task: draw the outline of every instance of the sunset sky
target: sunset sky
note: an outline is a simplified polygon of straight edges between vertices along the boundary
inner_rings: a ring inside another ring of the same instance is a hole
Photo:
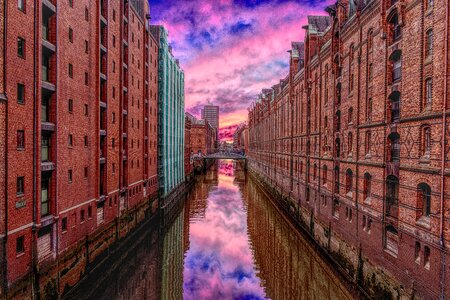
[[[220,106],[220,135],[222,139],[230,139],[237,124],[247,120],[247,109],[258,93],[264,88],[269,88],[278,82],[280,78],[286,76],[288,71],[288,52],[292,41],[302,41],[304,33],[302,26],[306,24],[306,15],[324,15],[324,8],[332,1],[322,0],[298,1],[282,0],[160,0],[150,0],[153,24],[162,24],[168,29],[175,56],[180,59],[185,75],[186,110],[200,118],[200,108],[209,101]]]

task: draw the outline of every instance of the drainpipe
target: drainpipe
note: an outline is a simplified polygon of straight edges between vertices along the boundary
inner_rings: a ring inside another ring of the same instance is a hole
[[[4,278],[3,283],[5,295],[7,296],[8,279],[7,278],[7,266],[8,268],[6,250],[7,252],[8,226],[8,185],[7,181],[8,167],[8,135],[8,104],[6,88],[7,79],[6,81],[7,70],[6,66],[7,56],[7,40],[6,36],[7,30],[7,0],[3,1],[3,11],[4,16],[3,33],[4,33],[3,40],[3,74],[4,72],[3,81],[3,85],[6,99],[5,104],[5,143],[4,151],[5,155],[5,180],[4,184],[5,194],[5,236],[3,242],[3,272]]]
[[[449,48],[448,36],[449,34],[449,1],[447,1],[445,19],[445,43],[444,76],[444,97],[442,118],[442,128],[441,169],[441,204],[440,211],[441,209],[440,232],[441,260],[442,264],[441,277],[441,299],[445,299],[445,271],[446,267],[445,260],[445,240],[444,233],[445,211],[444,212],[445,207],[444,203],[445,199],[445,162],[446,156],[445,152],[446,142],[446,109],[448,97],[448,70]]]
[[[37,209],[36,199],[37,179],[36,181],[37,173],[36,166],[37,162],[36,158],[37,148],[36,136],[38,127],[36,115],[36,106],[39,105],[36,101],[33,107],[33,171],[33,211],[32,218],[33,216],[32,236],[32,255],[33,281],[33,287],[32,292],[37,292],[37,296],[39,299],[39,282],[35,279],[37,279],[37,257],[36,259],[37,247],[36,233]],[[35,54],[38,54],[36,49],[38,49],[37,44],[37,33],[36,28],[41,28],[38,23],[37,18],[38,20],[38,1],[34,0],[34,21],[35,23],[33,36],[34,42],[34,50]],[[37,82],[36,78],[37,74],[36,70],[37,66],[38,55],[35,56],[34,60],[33,75],[34,76],[33,95],[35,100],[37,97]]]

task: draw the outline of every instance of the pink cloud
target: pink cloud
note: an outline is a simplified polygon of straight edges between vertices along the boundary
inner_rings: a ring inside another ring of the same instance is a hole
[[[169,30],[169,37],[173,43],[175,55],[181,58],[182,66],[185,71],[186,103],[186,110],[199,116],[200,108],[208,101],[220,106],[220,127],[225,128],[247,120],[247,107],[260,91],[277,83],[288,71],[288,55],[286,51],[290,49],[292,41],[302,41],[304,32],[301,28],[306,22],[307,15],[324,15],[324,8],[330,1],[307,2],[287,1],[261,1],[262,5],[245,5],[241,3],[252,3],[256,1],[211,0],[199,1],[179,1],[172,1],[172,5],[156,4],[155,8],[158,22],[162,22]],[[229,132],[225,129],[220,131],[223,138],[229,139]]]

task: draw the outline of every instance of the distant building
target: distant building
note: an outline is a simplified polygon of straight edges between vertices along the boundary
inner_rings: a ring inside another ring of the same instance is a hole
[[[184,158],[184,166],[185,178],[189,178],[193,171],[193,166],[191,144],[191,128],[192,124],[191,120],[188,116],[188,113],[186,113],[185,120],[185,130],[184,137],[185,135]]]
[[[239,124],[235,131],[233,135],[233,147],[235,150],[239,150],[244,152],[245,154],[248,150],[248,127],[246,123],[243,123]]]
[[[202,118],[203,119],[208,121],[212,128],[216,129],[216,135],[218,139],[219,121],[219,106],[209,105],[205,105],[201,112]]]
[[[158,74],[159,83],[158,88],[159,93],[158,102],[159,119],[158,126],[158,172],[160,192],[161,196],[165,197],[184,181],[184,123],[185,119],[184,110],[185,106],[184,99],[184,73],[180,67],[178,60],[174,58],[171,48],[168,43],[168,35],[167,31],[163,26],[153,25],[151,29],[152,34],[156,37],[159,43]]]

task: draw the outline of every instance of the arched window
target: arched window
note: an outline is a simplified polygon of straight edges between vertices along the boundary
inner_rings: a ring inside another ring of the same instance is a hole
[[[340,131],[341,127],[341,112],[338,110],[336,113],[336,131]]]
[[[388,138],[389,138],[390,146],[390,161],[393,162],[399,162],[400,160],[400,137],[398,133],[391,133]]]
[[[433,53],[433,31],[434,30],[430,29],[426,32],[425,50],[425,57],[431,57]]]
[[[371,191],[372,177],[369,173],[365,173],[364,176],[364,177],[363,196],[364,200],[370,198],[371,196]]]
[[[335,190],[334,192],[338,194],[339,194],[339,167],[336,166],[334,170],[334,176],[335,186]]]
[[[314,181],[317,177],[317,164],[314,164],[313,175],[313,176]]]
[[[352,191],[353,185],[353,174],[351,169],[347,169],[346,174],[346,193],[348,193]]]
[[[396,13],[392,15],[389,21],[390,31],[390,39],[392,42],[393,43],[397,42],[401,37],[401,27],[399,23],[399,21],[398,14]]]
[[[348,150],[348,154],[349,156],[352,152],[353,148],[353,141],[352,132],[349,132],[348,135],[348,147],[347,152]]]
[[[338,159],[340,156],[340,139],[338,138],[336,138],[335,143],[335,155]]]
[[[417,188],[417,208],[421,209],[421,215],[426,217],[430,217],[431,207],[431,189],[429,185],[425,183],[420,183]]]
[[[392,175],[389,175],[386,180],[386,215],[388,216],[397,218],[398,216],[398,205],[399,185],[399,181],[397,177]]]
[[[433,96],[432,95],[432,78],[427,78],[425,81],[425,108],[431,108]]]
[[[324,118],[324,126],[326,130],[328,127],[328,118],[326,115]]]
[[[327,167],[328,166],[324,165],[323,166],[322,172],[323,172],[322,179],[322,183],[324,186],[327,182],[327,176],[328,170],[327,172]]]

